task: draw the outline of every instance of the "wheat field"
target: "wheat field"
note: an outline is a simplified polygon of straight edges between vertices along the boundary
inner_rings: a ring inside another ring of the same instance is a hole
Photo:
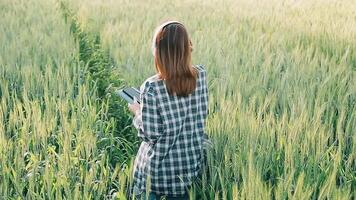
[[[272,0],[145,0],[0,0],[0,98],[0,199],[125,199],[132,182],[132,162],[140,142],[131,123],[132,118],[127,109],[127,104],[115,95],[115,90],[126,85],[138,86],[148,77],[155,73],[151,48],[151,40],[155,27],[167,20],[180,20],[187,28],[193,44],[193,64],[203,64],[207,67],[209,87],[209,113],[206,126],[207,132],[213,143],[213,148],[208,151],[208,163],[204,170],[201,181],[197,182],[189,193],[192,199],[356,199],[356,3],[352,0],[286,0],[282,1]]]

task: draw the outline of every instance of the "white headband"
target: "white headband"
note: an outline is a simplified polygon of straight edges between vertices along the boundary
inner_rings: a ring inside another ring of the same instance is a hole
[[[151,50],[152,48],[152,54],[155,55],[156,42],[156,38],[159,32],[166,26],[170,24],[175,24],[175,23],[183,25],[184,24],[179,23],[181,22],[175,21],[167,21],[156,28],[155,31],[152,41],[152,45]]]

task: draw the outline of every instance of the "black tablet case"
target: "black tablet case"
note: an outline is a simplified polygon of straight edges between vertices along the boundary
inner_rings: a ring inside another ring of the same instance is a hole
[[[139,102],[140,98],[140,93],[138,89],[134,87],[132,87],[128,88],[121,89],[118,91],[118,95],[125,99],[128,103],[133,103],[134,97],[136,97],[138,103],[141,103]]]

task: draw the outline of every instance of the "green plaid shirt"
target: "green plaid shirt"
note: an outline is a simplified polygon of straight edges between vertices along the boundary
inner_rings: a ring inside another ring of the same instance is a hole
[[[147,178],[150,177],[150,191],[159,194],[174,195],[172,196],[184,194],[188,186],[191,185],[193,179],[197,176],[202,164],[204,144],[211,144],[205,131],[205,122],[208,112],[208,90],[205,66],[199,65],[193,67],[195,67],[199,72],[195,91],[187,97],[179,97],[169,95],[163,80],[158,79],[158,74],[147,79],[140,87],[140,96],[141,108],[136,114],[133,120],[133,124],[138,130],[138,136],[143,139],[134,162],[133,176],[134,190],[141,192],[146,190],[146,186]]]

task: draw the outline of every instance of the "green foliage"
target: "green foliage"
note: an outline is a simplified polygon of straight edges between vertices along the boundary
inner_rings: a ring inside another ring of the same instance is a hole
[[[66,22],[70,24],[70,30],[79,46],[78,60],[86,64],[85,68],[95,85],[99,100],[107,105],[107,112],[104,119],[110,124],[112,119],[114,122],[113,132],[110,138],[104,135],[98,137],[98,147],[105,151],[102,153],[109,155],[110,163],[114,166],[118,164],[122,165],[126,163],[128,159],[133,153],[134,147],[134,143],[137,139],[135,131],[131,129],[132,119],[127,111],[127,104],[114,93],[125,84],[124,80],[120,77],[120,72],[115,68],[116,64],[113,58],[110,57],[110,52],[102,48],[100,40],[100,36],[96,33],[90,33],[86,31],[77,19],[75,14],[71,11],[66,2],[60,0],[60,8],[62,11]]]
[[[130,1],[102,2],[94,4],[87,0],[77,0],[70,3],[77,12],[81,22],[93,32],[100,32],[103,46],[111,51],[123,74],[133,84],[138,84],[154,72],[152,55],[150,51],[151,39],[155,27],[165,20],[176,19],[183,22],[187,27],[193,42],[193,63],[205,64],[208,70],[210,109],[207,130],[214,143],[214,149],[209,152],[208,161],[203,181],[193,188],[192,196],[198,199],[230,199],[234,198],[251,199],[298,199],[339,198],[349,199],[354,196],[356,163],[355,158],[356,102],[355,67],[356,49],[355,9],[350,0],[343,0],[342,3],[317,1],[235,1],[231,0],[219,1],[209,0],[203,2],[199,0],[187,1]],[[145,13],[145,17],[138,17],[138,13]]]
[[[0,4],[0,42],[2,46],[0,52],[0,199],[125,199],[132,180],[132,164],[139,142],[131,126],[131,118],[125,103],[115,95],[115,90],[127,84],[138,85],[155,71],[150,50],[151,38],[155,27],[164,20],[175,18],[185,24],[192,38],[194,63],[201,63],[207,67],[209,84],[209,113],[206,129],[213,142],[213,148],[207,153],[207,163],[200,178],[195,182],[190,193],[191,199],[354,199],[356,194],[356,152],[355,148],[356,134],[356,64],[356,41],[355,6],[351,0],[333,1],[263,1],[235,0],[151,1],[96,1],[86,0],[64,1],[20,1],[2,0]]]
[[[114,117],[109,115],[109,93],[104,94],[108,97],[98,95],[98,85],[89,72],[87,63],[79,59],[79,47],[70,34],[70,26],[65,24],[60,12],[54,1],[31,1],[26,2],[12,1],[0,2],[0,8],[7,8],[1,14],[3,21],[0,27],[1,36],[0,79],[0,199],[99,199],[108,198],[125,185],[124,179],[118,179],[127,173],[122,169],[128,159],[127,153],[131,150],[124,145],[132,145],[125,137],[113,135],[125,131],[116,128],[123,121],[116,122]],[[106,58],[104,54],[96,52],[95,65],[102,66]],[[107,82],[102,81],[101,90]],[[95,74],[95,67],[93,63],[92,67]],[[103,74],[98,71],[98,76]]]

